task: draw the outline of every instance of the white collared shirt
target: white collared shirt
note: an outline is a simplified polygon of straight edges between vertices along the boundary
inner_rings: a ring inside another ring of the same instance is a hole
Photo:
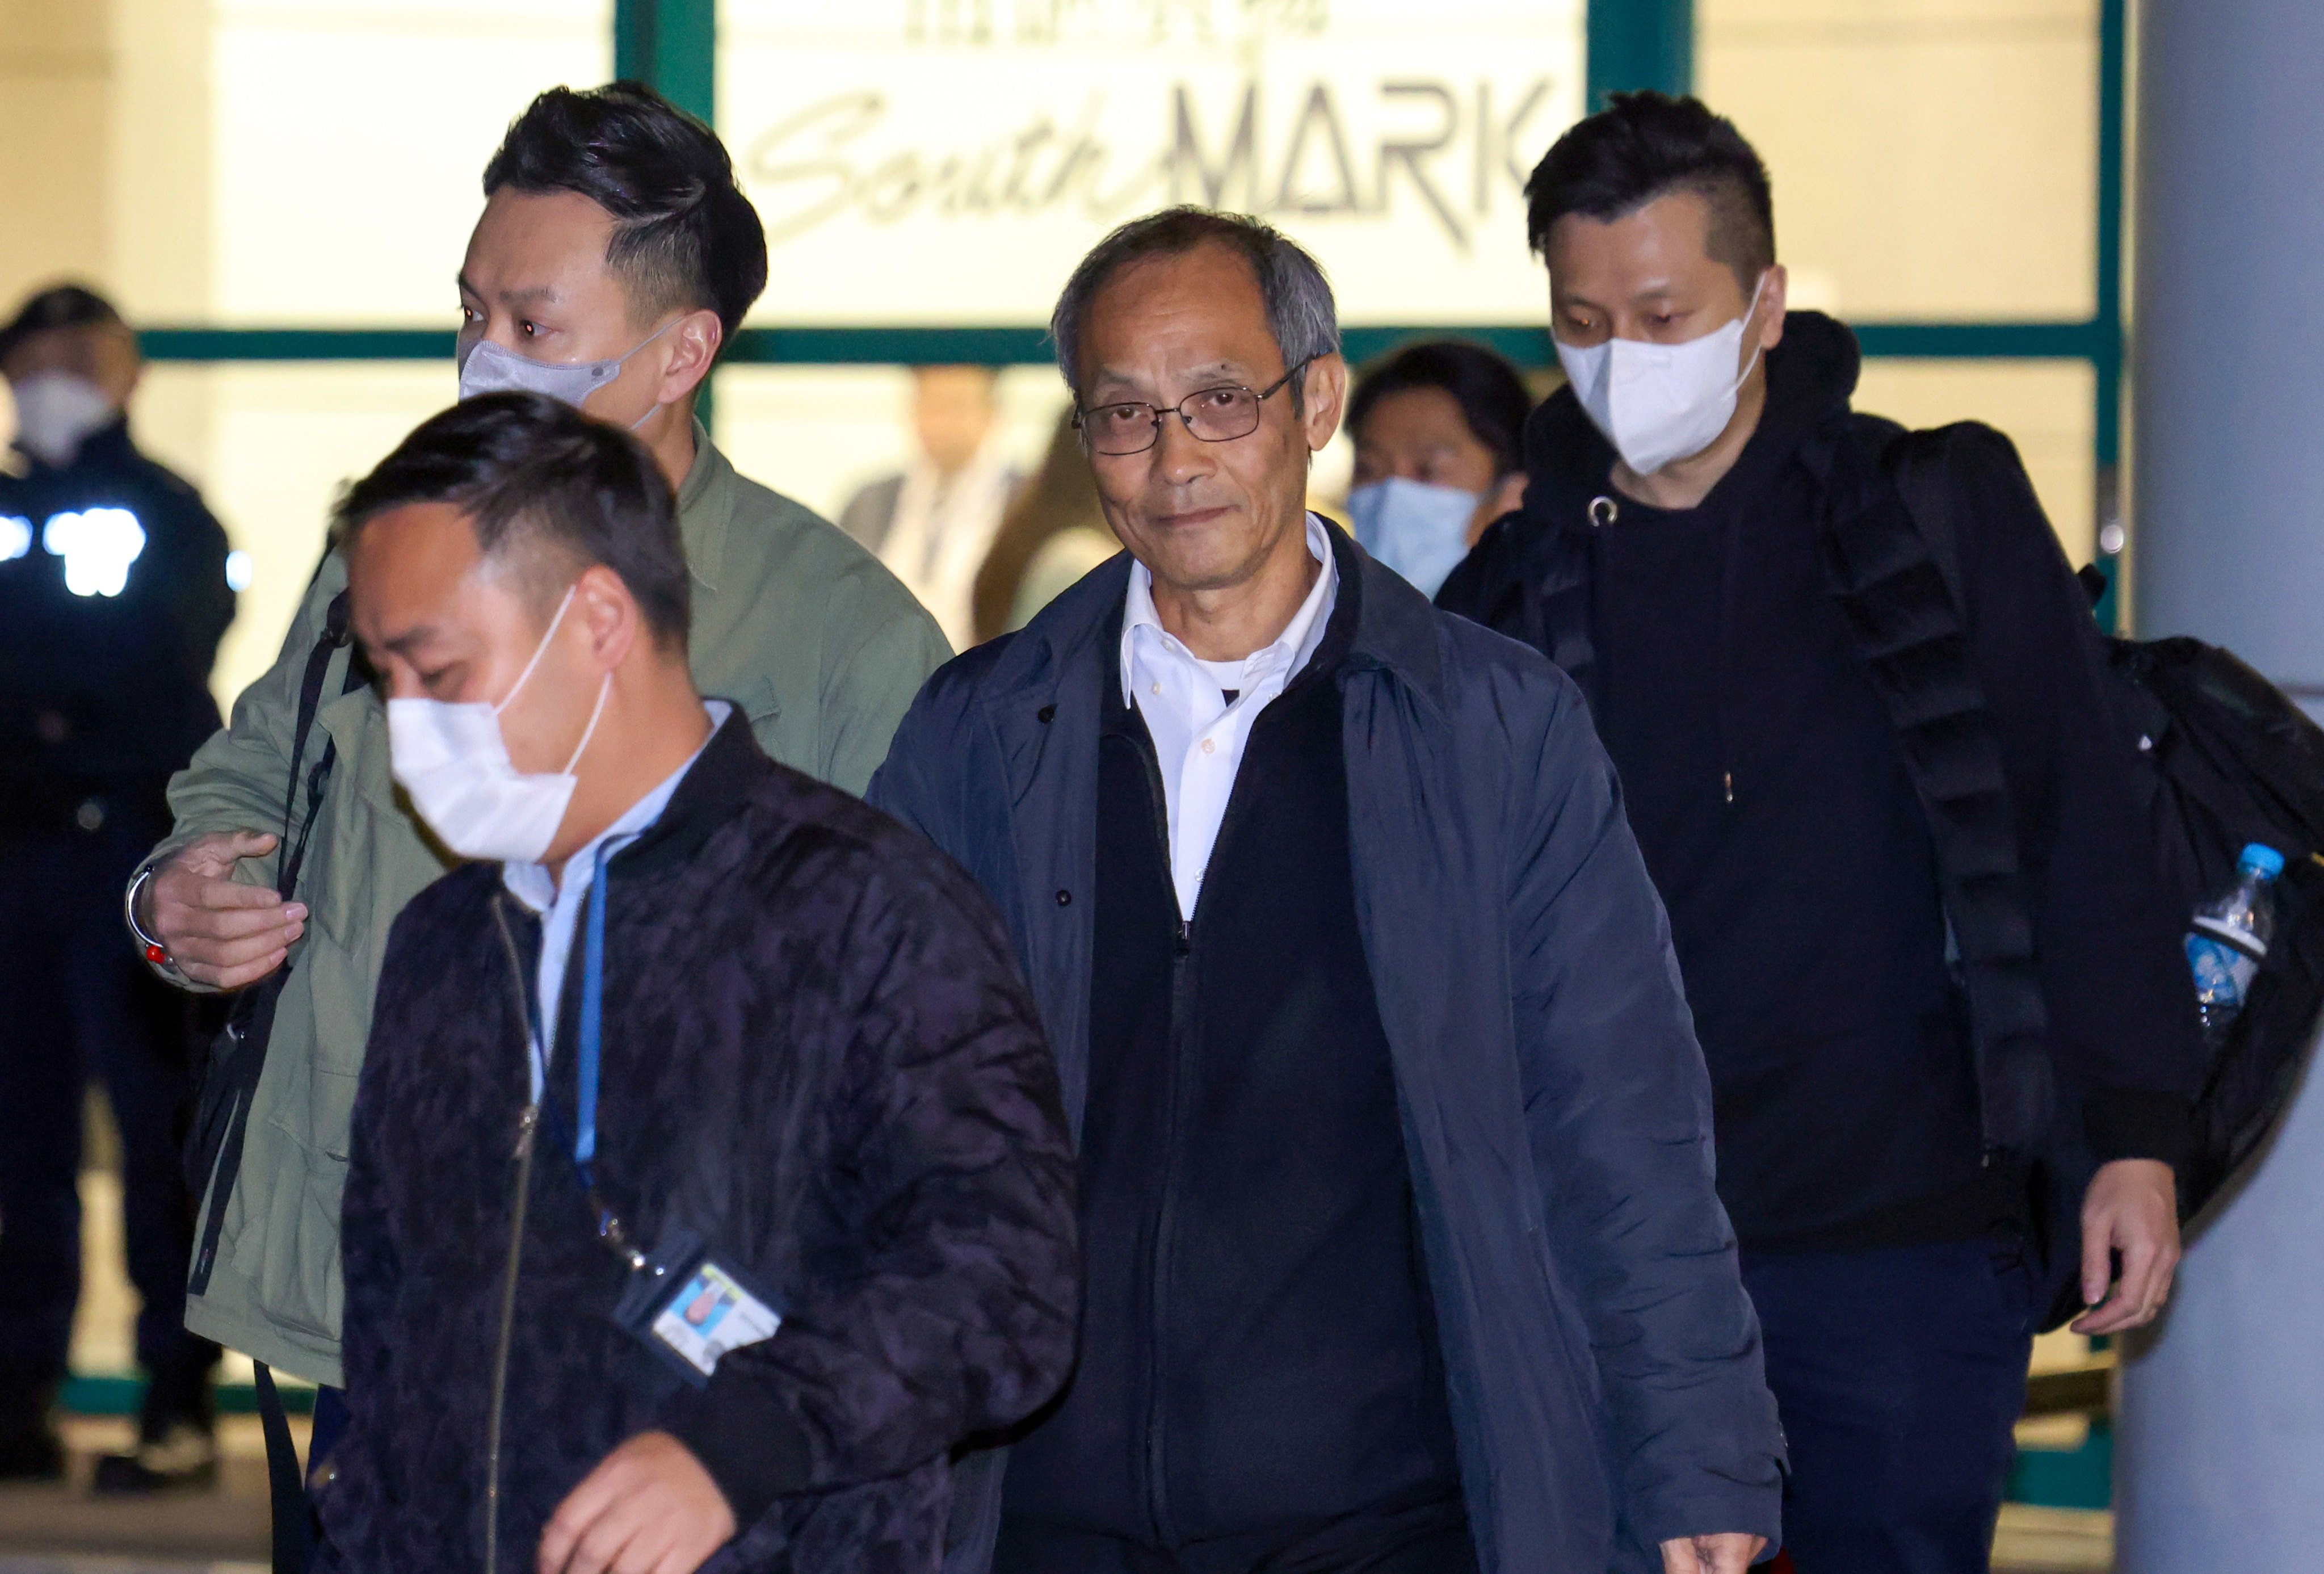
[[[504,863],[503,883],[506,889],[530,910],[544,916],[537,981],[541,1026],[540,1059],[533,1062],[532,1101],[541,1097],[540,1069],[553,1053],[558,1003],[581,910],[594,879],[595,861],[601,847],[610,858],[657,823],[678,788],[700,756],[701,749],[566,861],[561,884],[544,863]],[[727,700],[705,700],[714,736],[733,709]]]
[[[1137,704],[1153,742],[1165,792],[1172,878],[1183,920],[1191,920],[1254,720],[1309,661],[1321,643],[1336,601],[1337,574],[1329,533],[1312,512],[1305,521],[1306,545],[1322,567],[1310,591],[1275,641],[1240,662],[1206,662],[1195,657],[1160,625],[1151,595],[1152,577],[1143,563],[1133,563],[1130,576],[1120,654],[1124,702]]]

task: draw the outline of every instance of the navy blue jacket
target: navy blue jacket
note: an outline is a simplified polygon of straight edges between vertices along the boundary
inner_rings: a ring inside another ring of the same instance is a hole
[[[1697,1532],[1777,1533],[1783,1449],[1753,1310],[1739,1284],[1732,1231],[1715,1194],[1709,1091],[1662,911],[1625,820],[1617,783],[1576,689],[1533,650],[1444,614],[1334,531],[1341,573],[1360,579],[1360,621],[1341,683],[1357,914],[1394,1065],[1471,1523],[1484,1571],[1659,1569],[1658,1542]],[[1061,597],[1021,632],[962,655],[935,674],[905,720],[870,796],[962,861],[1001,910],[1057,1055],[1068,1117],[1078,1135],[1087,1088],[1101,706],[1120,667],[1103,634],[1125,596],[1130,560],[1119,556]],[[956,1473],[954,1570],[982,1574],[998,1522],[1001,1456],[987,1453]]]
[[[725,1355],[705,1389],[689,1388],[612,1319],[630,1273],[602,1244],[571,1159],[581,958],[567,971],[543,1119],[521,1145],[529,1083],[526,1023],[539,958],[540,922],[503,891],[498,865],[467,864],[427,888],[393,924],[356,1100],[343,1215],[348,1424],[319,1506],[339,1568],[353,1574],[480,1567],[492,1372],[512,1231],[521,1231],[497,1518],[503,1569],[530,1569],[542,1527],[564,1496],[624,1439],[657,1428],[680,1438],[721,1486],[742,1529],[714,1569],[934,1574],[946,1517],[948,1451],[964,1437],[1019,1421],[1056,1390],[1070,1365],[1076,1280],[1072,1168],[1050,1057],[995,916],[958,868],[862,802],[766,759],[738,715],[720,726],[652,829],[607,862],[598,1192],[646,1248],[685,1227],[765,1288],[786,1315],[774,1337]]]
[[[69,465],[51,468],[25,456],[21,477],[0,472],[0,782],[96,784],[168,777],[219,727],[219,713],[207,685],[216,649],[235,615],[236,597],[226,581],[227,537],[193,487],[134,448],[124,419],[88,438]],[[74,574],[74,528],[66,518],[107,509],[108,529],[134,528],[135,553],[115,580],[100,553],[89,553]]]

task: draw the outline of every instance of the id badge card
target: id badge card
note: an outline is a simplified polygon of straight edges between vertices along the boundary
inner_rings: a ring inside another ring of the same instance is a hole
[[[720,1359],[730,1351],[770,1338],[782,1323],[779,1303],[733,1264],[704,1247],[691,1232],[673,1229],[666,1242],[634,1275],[614,1312],[614,1320],[696,1388],[706,1385]]]

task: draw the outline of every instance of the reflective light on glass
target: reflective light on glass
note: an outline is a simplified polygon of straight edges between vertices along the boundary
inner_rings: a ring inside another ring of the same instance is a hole
[[[60,514],[48,520],[42,532],[42,545],[50,554],[64,559],[66,586],[76,596],[117,597],[125,586],[130,566],[142,553],[147,536],[135,516],[124,508],[105,507]]]
[[[247,551],[235,550],[227,555],[225,565],[225,580],[231,591],[241,592],[248,588],[253,579],[253,563],[251,555]]]
[[[0,515],[0,563],[24,556],[30,551],[33,538],[33,531],[30,520],[22,517]]]

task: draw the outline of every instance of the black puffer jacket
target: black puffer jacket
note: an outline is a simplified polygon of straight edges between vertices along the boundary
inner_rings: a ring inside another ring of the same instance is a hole
[[[725,1356],[706,1391],[688,1388],[609,1318],[628,1273],[595,1236],[578,1179],[557,1136],[572,1132],[576,1056],[558,1055],[530,1172],[500,1473],[499,1567],[530,1569],[546,1518],[605,1453],[640,1430],[667,1429],[698,1455],[732,1502],[744,1532],[711,1566],[720,1569],[933,1570],[940,1559],[954,1443],[1025,1417],[1058,1387],[1071,1362],[1076,1301],[1072,1167],[1052,1058],[991,907],[952,863],[880,813],[763,757],[743,726],[722,724],[654,828],[609,862],[597,1182],[605,1199],[648,1247],[673,1223],[693,1227],[788,1306],[775,1337]],[[537,967],[540,926],[488,864],[456,870],[414,901],[392,930],[355,1111],[344,1214],[348,1429],[321,1509],[337,1557],[355,1571],[480,1568],[491,1375],[529,1079],[521,1002]],[[559,1046],[576,1043],[582,960],[577,945],[560,1006]]]

